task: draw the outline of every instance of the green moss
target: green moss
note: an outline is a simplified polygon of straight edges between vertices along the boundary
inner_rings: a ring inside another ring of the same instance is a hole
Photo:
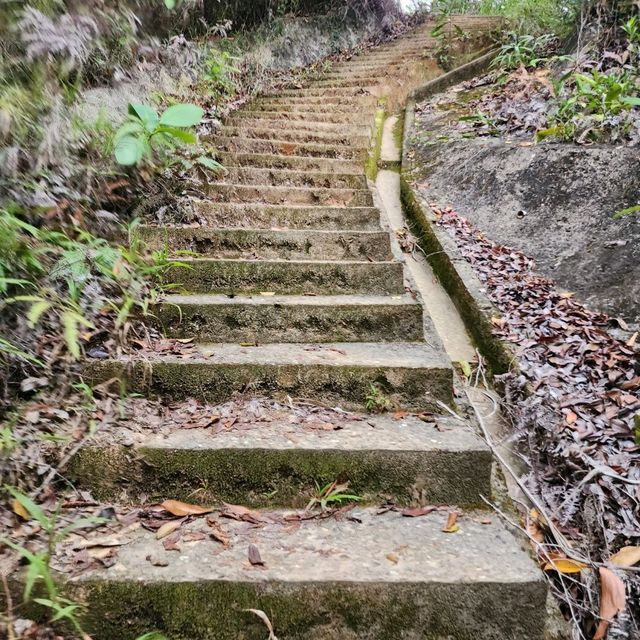
[[[469,284],[464,281],[452,260],[442,245],[430,222],[423,211],[406,179],[403,177],[401,183],[401,194],[403,208],[425,254],[429,256],[429,261],[440,281],[454,302],[465,323],[466,327],[483,356],[485,357],[495,374],[505,373],[512,368],[514,360],[513,354],[507,345],[493,335],[491,321],[479,305],[477,299],[469,288]]]
[[[381,154],[382,140],[386,113],[384,103],[381,103],[381,105],[377,111],[375,119],[373,141],[374,139],[374,145],[370,153],[369,158],[366,164],[366,175],[370,180],[375,181],[378,171],[378,165]]]
[[[144,448],[134,451],[121,447],[87,447],[78,454],[71,465],[70,476],[99,499],[112,500],[124,491],[132,499],[144,495],[150,500],[177,499],[188,501],[196,493],[200,502],[215,504],[221,501],[256,507],[272,507],[303,508],[314,494],[316,482],[321,485],[337,479],[350,482],[350,490],[374,505],[389,499],[400,504],[410,504],[417,490],[428,502],[478,506],[478,495],[490,492],[490,455],[476,451],[458,452],[435,451],[423,452],[378,450],[362,451],[329,449],[309,450],[302,444],[297,449],[156,449]]]
[[[540,636],[539,629],[544,625],[546,588],[543,582],[522,584],[518,589],[504,588],[502,584],[384,583],[345,584],[335,583],[224,582],[190,582],[187,577],[184,582],[147,583],[134,582],[87,583],[72,590],[87,603],[87,626],[97,640],[131,639],[150,629],[158,629],[173,640],[265,640],[265,627],[259,619],[245,610],[250,608],[259,609],[267,613],[279,637],[289,640],[325,640],[367,638],[394,640],[401,637],[437,640],[453,636],[459,640],[486,640],[501,635],[507,629],[520,640],[531,640]]]

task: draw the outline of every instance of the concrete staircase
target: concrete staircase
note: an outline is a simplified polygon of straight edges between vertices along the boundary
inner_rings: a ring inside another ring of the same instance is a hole
[[[376,142],[375,121],[382,105],[400,105],[414,85],[440,73],[428,55],[435,45],[428,24],[388,44],[334,66],[324,77],[261,97],[228,118],[215,141],[227,174],[209,186],[207,197],[195,205],[206,226],[144,227],[141,232],[150,244],[198,253],[168,277],[182,289],[158,306],[158,318],[170,338],[196,338],[198,353],[88,362],[87,375],[94,383],[118,377],[133,391],[176,400],[194,398],[203,403],[222,403],[238,395],[281,399],[283,409],[274,419],[238,430],[178,429],[143,432],[133,446],[113,435],[84,449],[74,461],[74,481],[97,497],[132,505],[169,498],[204,504],[225,502],[263,509],[256,520],[217,520],[230,540],[224,545],[214,539],[203,517],[182,525],[193,539],[176,552],[165,552],[152,532],[136,530],[113,567],[71,580],[70,588],[89,605],[89,625],[98,640],[134,639],[138,633],[156,628],[172,640],[264,640],[268,635],[262,622],[244,609],[261,609],[271,618],[279,640],[542,639],[544,627],[546,587],[532,560],[495,515],[482,510],[481,495],[491,495],[491,454],[471,425],[438,412],[454,403],[454,370],[393,246],[364,170]],[[314,482],[344,481],[365,500],[356,509],[328,518],[307,519],[289,510],[303,508],[315,491]],[[302,430],[292,416],[298,400],[355,412],[335,412],[339,425]],[[379,416],[361,415],[374,389],[399,412]],[[406,518],[396,509],[376,509],[382,505],[445,505],[427,515]],[[465,508],[458,533],[442,531],[452,505]],[[481,34],[494,26],[489,20],[459,19],[465,29]],[[265,564],[256,566],[246,560],[249,544],[258,548]],[[169,566],[154,566],[145,559],[164,552]]]

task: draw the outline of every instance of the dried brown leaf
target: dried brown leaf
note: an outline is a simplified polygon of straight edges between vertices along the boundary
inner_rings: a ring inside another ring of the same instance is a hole
[[[640,563],[640,546],[626,546],[621,549],[609,559],[609,562],[620,567],[630,567]]]
[[[624,610],[626,606],[626,598],[624,582],[611,570],[601,567],[599,571],[601,587],[600,598],[600,607],[599,616],[601,620],[594,636],[593,640],[604,640],[609,625],[615,616]]]
[[[184,503],[176,500],[167,500],[162,502],[160,506],[173,515],[183,517],[183,516],[200,515],[204,515],[212,512],[214,510],[209,507],[201,507],[201,506]]]
[[[407,508],[401,511],[401,515],[405,517],[419,517],[427,515],[435,511],[438,508],[434,506],[425,506],[423,507],[411,508]]]

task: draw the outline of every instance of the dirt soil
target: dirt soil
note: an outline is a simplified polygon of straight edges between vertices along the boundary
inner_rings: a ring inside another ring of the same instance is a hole
[[[458,86],[436,104],[419,105],[415,134],[411,142],[411,158],[418,169],[414,176],[428,201],[453,208],[469,219],[495,242],[513,247],[535,258],[540,272],[556,281],[560,287],[576,293],[579,299],[593,309],[621,318],[631,325],[640,324],[640,214],[615,219],[615,212],[640,203],[640,149],[608,145],[538,144],[517,139],[475,138],[469,132],[462,133],[457,122],[458,113],[444,110],[453,104],[463,106],[468,96]]]

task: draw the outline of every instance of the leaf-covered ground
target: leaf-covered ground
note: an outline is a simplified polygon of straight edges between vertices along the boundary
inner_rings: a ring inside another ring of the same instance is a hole
[[[619,321],[586,308],[569,293],[557,289],[554,282],[537,274],[534,260],[519,251],[495,243],[453,210],[437,210],[439,224],[453,237],[463,256],[472,266],[500,314],[492,319],[495,335],[514,346],[519,372],[500,377],[506,400],[505,405],[529,468],[526,483],[544,504],[555,526],[578,553],[594,562],[608,563],[613,555],[626,547],[640,547],[640,366],[638,333],[628,334],[624,340],[619,338]],[[564,577],[560,572],[558,593],[573,616],[587,628],[592,622],[583,603],[597,602],[596,586],[590,577]],[[624,637],[635,637],[639,630],[640,593],[634,561],[624,576],[630,595],[629,609],[636,618],[620,622],[627,625]]]

